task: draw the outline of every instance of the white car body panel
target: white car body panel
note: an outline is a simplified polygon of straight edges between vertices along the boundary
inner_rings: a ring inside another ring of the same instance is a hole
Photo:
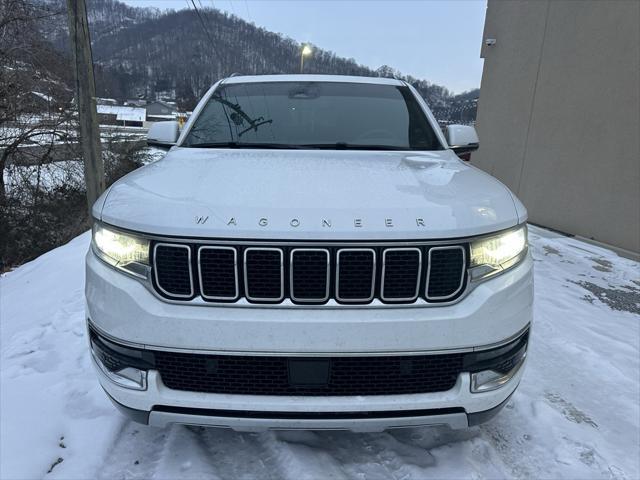
[[[498,276],[479,285],[464,300],[451,305],[427,308],[389,305],[328,306],[253,305],[242,308],[236,304],[224,305],[169,303],[160,300],[138,281],[115,271],[90,252],[87,256],[87,277],[86,292],[88,317],[100,321],[95,325],[105,333],[120,341],[142,344],[150,348],[165,348],[189,351],[204,351],[228,354],[259,354],[270,353],[311,355],[424,352],[473,348],[497,343],[523,330],[532,320],[533,287],[531,274],[532,260],[528,258],[508,275]]]
[[[426,152],[323,151],[303,150],[246,150],[191,148],[173,148],[165,158],[131,173],[112,186],[107,196],[99,218],[106,223],[126,229],[161,235],[217,238],[329,240],[401,240],[458,238],[494,232],[515,226],[521,221],[508,189],[492,177],[463,163],[449,150]]]

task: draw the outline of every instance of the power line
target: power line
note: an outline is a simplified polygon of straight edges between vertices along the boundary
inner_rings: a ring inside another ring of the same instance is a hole
[[[201,23],[202,27],[209,39],[211,43],[213,43],[213,39],[207,27],[201,14],[196,5],[194,0],[190,0],[191,4],[193,7]]]
[[[248,20],[251,22],[253,22],[249,9],[248,1],[246,0],[244,0],[245,5],[247,13]]]
[[[193,7],[200,21],[202,27],[210,41],[212,48],[212,50],[220,63],[222,63],[219,55],[218,54],[217,49],[213,48],[214,42],[213,38],[207,26],[201,13],[198,9],[196,5],[194,0],[190,0],[191,4]]]
[[[229,0],[229,2],[231,9],[233,15],[237,17],[237,15],[235,11],[235,9],[233,5],[233,1],[231,0]]]

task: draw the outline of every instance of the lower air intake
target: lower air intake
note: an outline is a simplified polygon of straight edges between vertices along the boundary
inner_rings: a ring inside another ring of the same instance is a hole
[[[325,396],[348,395],[384,395],[440,392],[452,389],[463,366],[463,354],[450,354],[423,356],[390,356],[314,358],[297,357],[242,356],[206,355],[166,352],[155,352],[156,367],[159,371],[163,382],[170,389],[197,392],[253,395],[312,395]],[[299,369],[298,378],[291,378],[291,364],[307,366],[307,370]],[[309,376],[309,381],[305,383],[304,375]]]

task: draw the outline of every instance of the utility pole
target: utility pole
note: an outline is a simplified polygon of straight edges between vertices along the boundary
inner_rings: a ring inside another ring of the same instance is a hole
[[[92,55],[89,30],[85,0],[67,0],[70,43],[73,57],[76,85],[76,101],[78,109],[80,132],[80,140],[84,164],[84,174],[87,193],[88,210],[90,222],[94,222],[91,211],[93,205],[105,188],[104,167],[102,160],[100,136],[96,105],[96,94]]]

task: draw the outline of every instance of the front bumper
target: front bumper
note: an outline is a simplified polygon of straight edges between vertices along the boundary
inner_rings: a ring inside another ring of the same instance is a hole
[[[92,356],[99,375],[100,383],[116,406],[124,413],[137,422],[159,426],[175,423],[217,426],[244,431],[259,431],[267,429],[345,429],[355,431],[379,431],[392,428],[428,425],[447,425],[453,428],[465,428],[488,420],[502,408],[515,390],[523,373],[528,339],[528,329],[515,339],[500,347],[464,354],[465,371],[459,374],[453,387],[445,392],[390,395],[343,396],[249,395],[191,392],[171,389],[166,386],[154,364],[154,352],[124,347],[102,337],[90,328]],[[506,365],[504,381],[498,389],[472,394],[472,373]],[[125,366],[139,367],[145,373],[143,389],[133,389],[114,382],[113,372]],[[122,356],[122,352],[131,352],[131,357]]]

